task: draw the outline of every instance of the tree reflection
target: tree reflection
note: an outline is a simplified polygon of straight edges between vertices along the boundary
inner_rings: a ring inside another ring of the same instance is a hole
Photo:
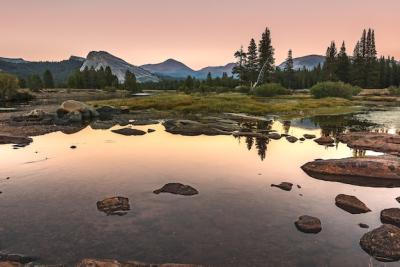
[[[246,142],[248,150],[251,150],[253,146],[254,142],[254,138],[252,137],[246,137]]]
[[[269,139],[265,137],[261,137],[263,138],[256,138],[256,142],[255,145],[257,149],[259,155],[262,161],[264,160],[266,156],[267,144],[269,143]]]

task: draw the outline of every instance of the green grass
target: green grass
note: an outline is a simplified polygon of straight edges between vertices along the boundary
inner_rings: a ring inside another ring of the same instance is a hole
[[[175,114],[187,115],[192,114],[215,114],[227,112],[252,114],[253,115],[280,114],[291,115],[323,114],[340,113],[344,111],[350,111],[354,109],[353,104],[350,100],[339,98],[334,98],[314,99],[308,96],[302,95],[283,96],[270,98],[250,96],[243,94],[236,93],[210,94],[205,95],[197,94],[166,93],[142,98],[117,99],[91,102],[92,105],[102,106],[103,105],[110,105],[118,107],[123,106],[127,106],[132,110],[140,110],[153,109],[161,111],[166,111]]]

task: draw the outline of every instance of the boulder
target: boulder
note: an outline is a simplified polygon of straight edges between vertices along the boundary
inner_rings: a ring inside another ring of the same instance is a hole
[[[314,140],[314,141],[320,145],[329,145],[334,143],[335,142],[333,138],[329,136],[323,136],[319,138]]]
[[[391,262],[400,260],[400,230],[398,227],[388,224],[384,224],[378,228],[371,231],[363,235],[360,241],[361,248],[365,251],[371,256],[380,261],[387,262]]]
[[[386,209],[382,211],[381,212],[380,218],[382,223],[389,224],[399,227],[400,227],[400,209],[398,208],[389,208],[391,209]]]
[[[293,143],[297,142],[298,140],[299,139],[293,136],[287,136],[286,139],[288,142]]]
[[[283,182],[277,185],[278,184],[271,184],[271,187],[276,187],[281,189],[282,190],[286,191],[290,191],[292,190],[293,184],[288,182]]]
[[[394,134],[381,133],[365,132],[349,132],[351,133],[342,134],[338,136],[338,140],[346,144],[351,148],[363,150],[372,150],[377,152],[392,153],[400,153],[400,135]]]
[[[168,183],[161,188],[154,191],[152,192],[156,194],[165,193],[177,194],[179,195],[190,196],[195,195],[199,193],[196,189],[188,185],[186,185],[179,183]]]
[[[118,197],[111,197],[97,202],[97,209],[107,214],[108,215],[125,215],[127,210],[128,212],[130,209],[129,199],[124,197],[116,196]]]
[[[30,144],[34,140],[31,138],[21,136],[17,136],[7,135],[0,134],[0,144],[14,144],[21,145],[25,146]]]
[[[69,123],[81,123],[83,119],[82,113],[78,111],[75,111],[68,113],[63,117],[66,118]]]
[[[76,114],[77,112],[81,113],[84,119],[92,118],[100,116],[99,115],[99,113],[93,108],[85,103],[73,100],[68,100],[63,102],[57,110],[58,117],[63,118],[68,114],[70,113],[74,113]]]
[[[339,194],[335,199],[335,204],[340,208],[352,214],[359,214],[366,213],[371,211],[364,203],[357,198],[358,197],[343,194]]]
[[[340,182],[354,185],[374,187],[400,187],[400,158],[393,156],[367,156],[365,157],[357,157],[341,159],[319,160],[307,163],[301,167],[307,174],[314,178],[322,180]]]
[[[112,130],[112,132],[122,135],[129,136],[134,136],[145,135],[146,133],[146,132],[141,130],[129,128],[121,128],[123,129]]]
[[[318,218],[306,215],[304,215],[300,217],[299,218],[295,223],[296,228],[300,231],[306,233],[313,233],[315,234],[321,232],[322,228],[320,219],[318,219]]]
[[[171,263],[159,264],[154,264],[146,263],[135,261],[128,261],[122,262],[114,260],[92,259],[84,259],[75,266],[80,267],[202,267],[201,265],[187,264],[175,264]]]
[[[302,136],[306,139],[312,139],[316,138],[316,135],[312,134],[305,134]]]

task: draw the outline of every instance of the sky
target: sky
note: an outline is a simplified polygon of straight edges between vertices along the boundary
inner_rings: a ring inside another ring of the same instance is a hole
[[[378,53],[385,56],[390,55],[400,59],[400,30],[398,26],[400,6],[400,0],[242,0],[93,0],[0,0],[0,57],[21,57],[27,60],[46,60],[53,61],[65,59],[72,55],[85,57],[91,50],[102,50],[107,51],[135,65],[160,62],[170,58],[178,59],[194,69],[210,66],[224,65],[234,61],[233,54],[242,44],[246,49],[252,37],[258,41],[266,26],[271,29],[273,45],[276,51],[276,64],[280,63],[286,58],[288,49],[292,49],[294,57],[312,54],[324,54],[329,43],[333,40],[340,44],[344,40],[350,53],[364,28],[375,28]]]

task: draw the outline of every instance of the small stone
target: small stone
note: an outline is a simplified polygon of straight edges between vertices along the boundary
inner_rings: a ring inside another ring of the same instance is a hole
[[[132,136],[145,135],[146,133],[146,132],[141,130],[129,128],[121,128],[123,129],[112,130],[113,133],[115,133],[127,136]]]
[[[127,213],[124,211],[129,211],[130,209],[129,199],[125,197],[122,197],[118,196],[116,197],[107,198],[105,199],[97,202],[97,209],[107,214],[108,215],[124,215]]]
[[[190,196],[195,195],[199,193],[196,189],[188,185],[186,185],[179,183],[168,183],[161,188],[154,191],[153,192],[154,194],[167,193],[182,195],[186,196]]]
[[[316,135],[312,134],[305,134],[303,135],[305,139],[312,139],[316,138]]]
[[[318,219],[318,218],[306,215],[304,215],[300,217],[299,218],[295,223],[296,228],[300,231],[304,233],[313,233],[315,234],[321,232],[322,228],[320,219]]]
[[[297,138],[293,136],[287,136],[286,139],[288,141],[291,143],[294,143],[298,141],[298,138]]]
[[[153,129],[148,129],[147,132],[150,133],[157,131]]]
[[[306,139],[302,137],[298,139],[301,141],[305,141]]]
[[[358,224],[360,228],[367,229],[369,228],[369,225],[362,223],[360,223]]]
[[[334,141],[334,139],[332,137],[328,136],[323,136],[319,138],[314,140],[314,141],[320,145],[333,145]]]
[[[281,139],[282,136],[278,133],[272,132],[274,133],[270,133],[266,136],[269,138],[274,140],[278,140]]]
[[[73,145],[69,147],[72,149],[76,149],[78,147],[74,145]]]
[[[352,214],[357,214],[366,213],[371,211],[365,204],[356,197],[354,196],[339,194],[335,199],[335,204],[340,208]]]
[[[303,188],[299,185],[297,185],[297,188],[299,189]]]
[[[288,182],[283,182],[278,185],[274,184],[271,184],[271,187],[276,187],[281,189],[285,191],[291,191],[292,189],[293,184]]]

